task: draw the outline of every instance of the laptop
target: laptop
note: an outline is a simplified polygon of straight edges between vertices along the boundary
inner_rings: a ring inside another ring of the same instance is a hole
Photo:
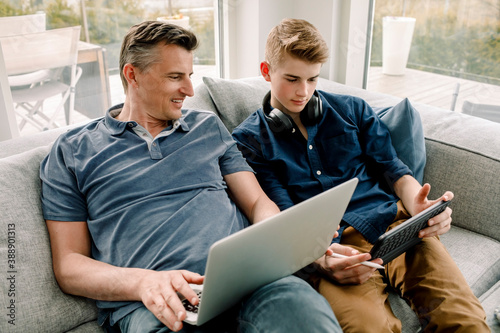
[[[370,252],[372,259],[378,258],[382,258],[384,265],[388,263],[414,246],[422,240],[418,235],[420,230],[428,226],[428,220],[444,211],[451,201],[452,200],[446,201],[442,200],[426,209],[407,220],[380,236],[374,244]]]
[[[203,285],[190,285],[200,296],[200,304],[194,308],[186,299],[182,300],[187,310],[187,318],[183,321],[195,325],[200,325],[217,316],[237,303],[259,287],[294,273],[324,255],[332,240],[358,182],[356,177],[265,220],[244,229],[216,242],[210,247]]]

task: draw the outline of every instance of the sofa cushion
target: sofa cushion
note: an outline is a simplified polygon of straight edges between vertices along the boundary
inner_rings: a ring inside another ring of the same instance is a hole
[[[425,142],[422,123],[418,112],[416,111],[407,98],[392,107],[373,107],[374,111],[378,114],[380,118],[389,129],[393,145],[399,158],[411,169],[415,177],[421,184],[423,181],[424,171],[426,160]]]
[[[453,211],[452,224],[493,238],[500,242],[499,218],[500,214],[500,160],[493,157],[439,140],[434,140],[426,138],[427,163],[425,170],[424,180],[432,185],[430,197],[435,198],[439,197],[447,190],[453,191],[455,197],[450,206]],[[473,140],[473,136],[469,138]]]
[[[204,77],[203,80],[215,105],[218,114],[224,124],[230,132],[251,114],[261,107],[264,96],[270,90],[270,84],[261,77],[256,77],[234,80]]]
[[[21,332],[64,332],[96,319],[97,309],[94,302],[90,300],[65,294],[60,290],[53,274],[49,238],[42,212],[40,198],[39,164],[49,150],[48,145],[27,151],[23,153],[0,159],[0,226],[1,230],[0,235],[0,268],[3,274],[0,284],[3,295],[0,299],[0,307],[9,313],[9,317],[0,320],[0,332],[16,331]],[[15,327],[7,321],[13,319]]]
[[[495,311],[497,308],[500,312],[500,280],[496,284],[480,297],[479,299],[482,304],[487,316],[487,324],[489,325],[493,332],[500,332],[500,320],[494,318]]]
[[[204,110],[211,111],[215,113],[220,117],[219,113],[217,112],[216,107],[213,102],[208,89],[206,85],[201,83],[194,89],[194,96],[186,98],[183,104],[183,108],[189,109]]]
[[[65,128],[57,128],[44,131],[29,135],[27,135],[0,142],[0,158],[4,158],[13,155],[21,153],[43,145],[48,145],[55,141],[55,139],[65,131],[67,130],[66,126]]]
[[[64,333],[80,333],[99,332],[105,332],[103,328],[98,324],[97,320],[89,322],[88,322],[66,332]]]
[[[419,332],[420,328],[420,325],[418,317],[408,304],[406,300],[399,296],[392,288],[388,294],[388,298],[390,303],[391,308],[394,314],[403,324],[401,333],[412,333]]]
[[[500,242],[493,239],[459,227],[453,226],[449,232],[440,236],[442,242],[446,247],[451,256],[453,257],[458,267],[461,271],[475,295],[479,297],[496,283],[500,274]]]

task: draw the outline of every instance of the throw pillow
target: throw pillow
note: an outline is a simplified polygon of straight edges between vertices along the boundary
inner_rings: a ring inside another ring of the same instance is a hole
[[[378,114],[383,123],[387,126],[390,132],[393,145],[399,157],[412,171],[416,179],[421,183],[423,182],[423,177],[426,160],[425,141],[423,132],[423,128],[419,113],[415,110],[407,98],[394,106],[381,108],[373,107],[374,111]]]
[[[256,77],[249,79],[234,80],[204,77],[203,80],[216,107],[219,116],[224,124],[230,132],[251,114],[262,106],[262,101],[265,95],[270,89],[269,83],[265,81],[263,77]]]

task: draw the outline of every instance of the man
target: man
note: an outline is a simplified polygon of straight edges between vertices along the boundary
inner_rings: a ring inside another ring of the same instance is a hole
[[[182,109],[183,99],[194,94],[191,82],[193,51],[197,45],[197,38],[191,32],[176,26],[149,20],[132,27],[123,41],[120,58],[120,72],[126,95],[125,103],[111,108],[104,117],[63,134],[56,142],[41,166],[43,210],[50,236],[55,274],[61,289],[68,293],[96,299],[99,310],[99,322],[111,330],[119,329],[123,332],[161,332],[182,330],[186,332],[233,331],[286,331],[290,326],[313,332],[326,332],[340,330],[327,302],[306,283],[292,275],[258,289],[234,309],[198,328],[182,323],[187,314],[177,294],[183,295],[194,305],[200,301],[188,283],[201,284],[209,247],[216,241],[245,227],[249,223],[255,223],[279,212],[275,204],[265,195],[229,134],[215,115],[209,112]]]
[[[345,332],[401,332],[401,323],[391,311],[386,287],[392,286],[408,299],[426,331],[437,332],[488,332],[484,311],[454,262],[437,237],[450,229],[451,208],[429,220],[429,226],[420,232],[423,241],[405,254],[386,264],[383,272],[359,263],[372,259],[375,263],[382,264],[381,258],[370,258],[369,250],[380,235],[440,200],[452,200],[453,193],[447,192],[437,200],[427,199],[430,189],[429,183],[422,186],[412,176],[411,170],[398,159],[390,140],[390,134],[367,103],[356,97],[317,92],[316,87],[321,67],[328,57],[328,49],[318,30],[305,20],[286,19],[270,31],[266,45],[266,59],[261,65],[261,74],[271,85],[270,95],[265,98],[263,107],[251,115],[232,132],[246,159],[253,168],[264,191],[283,210],[354,177],[358,178],[359,182],[342,222],[339,236],[329,249],[348,257],[340,259],[326,255],[315,263],[318,274],[311,279],[319,292],[326,297]]]

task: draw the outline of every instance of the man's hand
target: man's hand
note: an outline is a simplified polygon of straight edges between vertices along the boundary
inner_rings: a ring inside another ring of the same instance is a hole
[[[370,260],[371,257],[369,253],[359,254],[359,252],[349,247],[338,244],[332,244],[325,255],[319,259],[315,261],[316,268],[330,279],[331,279],[341,284],[362,284],[368,280],[376,270],[376,268],[369,267],[359,263]],[[348,256],[348,258],[336,258],[329,256],[333,252]],[[382,259],[378,258],[372,261],[375,263],[382,264]]]
[[[141,280],[138,291],[142,301],[147,308],[164,324],[173,331],[179,331],[183,326],[182,322],[186,317],[186,311],[177,293],[181,294],[194,305],[199,304],[199,299],[196,294],[189,285],[189,283],[198,284],[203,283],[204,277],[192,272],[182,270],[180,271],[152,271]]]
[[[61,289],[67,293],[100,300],[115,301],[142,301],[146,307],[163,323],[174,332],[182,328],[182,322],[186,317],[186,312],[177,293],[181,294],[194,305],[198,304],[199,300],[196,294],[188,284],[202,284],[205,278],[198,274],[184,270],[174,271],[155,271],[146,269],[118,267],[91,259],[91,238],[85,221],[66,222],[47,220],[47,225],[50,235],[54,272]]]
[[[429,219],[428,224],[430,226],[424,229],[419,232],[419,237],[431,237],[444,234],[450,230],[452,220],[451,216],[452,212],[451,208],[447,207],[443,212]],[[452,192],[448,191],[442,196],[436,200],[428,200],[427,196],[429,193],[431,188],[429,184],[424,184],[420,190],[417,194],[414,199],[414,210],[418,213],[426,209],[436,203],[442,200],[447,201],[453,199],[454,195]]]

